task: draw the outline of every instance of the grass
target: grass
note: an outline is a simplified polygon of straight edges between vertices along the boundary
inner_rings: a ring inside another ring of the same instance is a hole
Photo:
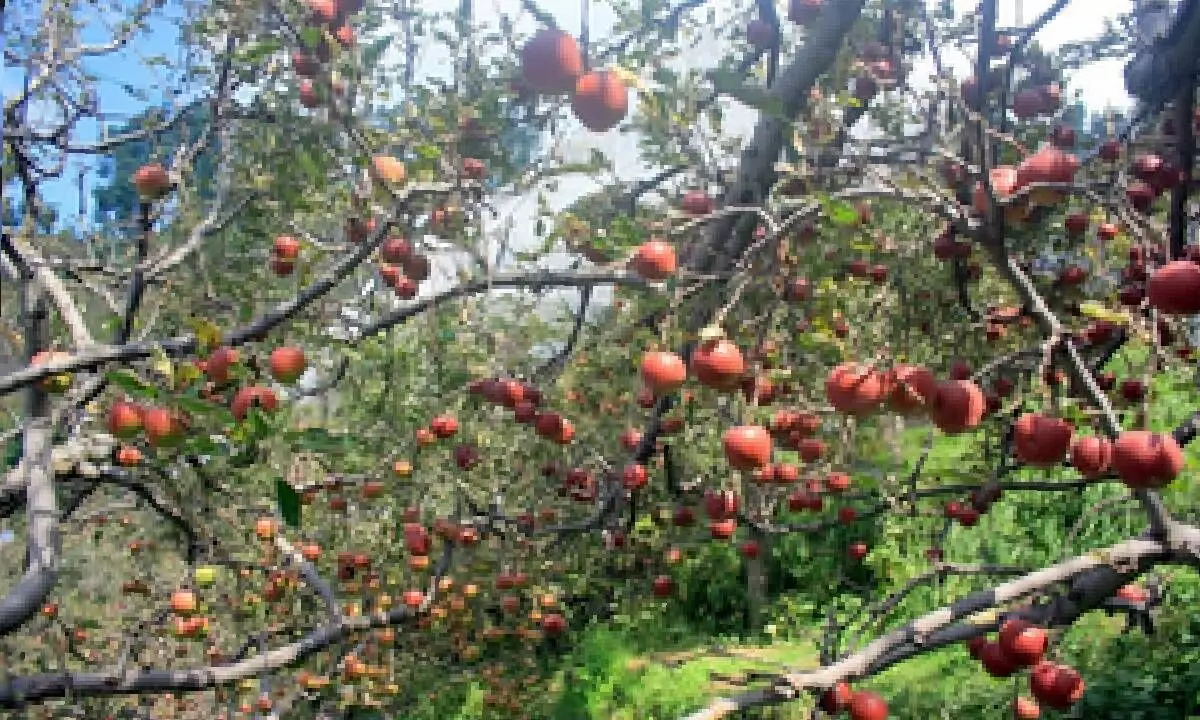
[[[734,644],[723,653],[710,653],[711,638],[696,637],[692,645],[676,642],[668,649],[654,647],[655,641],[631,632],[593,629],[580,641],[573,667],[556,680],[561,691],[552,718],[631,720],[673,719],[702,708],[714,697],[736,693],[746,688],[720,680],[752,671],[815,665],[817,649],[812,639],[782,640],[766,645]],[[1094,612],[1055,637],[1054,659],[1077,666],[1089,685],[1084,699],[1072,712],[1043,714],[1053,717],[1098,720],[1184,720],[1200,703],[1200,625],[1189,610],[1200,597],[1200,581],[1193,572],[1165,569],[1175,579],[1167,586],[1168,598],[1157,617],[1159,629],[1155,637],[1126,631],[1124,619]],[[1121,496],[1124,491],[1117,483],[1100,483],[1079,494],[1014,493],[984,517],[976,529],[955,528],[947,539],[948,559],[963,561],[980,557],[1035,566],[1112,542],[1139,531],[1144,523],[1136,506],[1121,514],[1097,516],[1088,509],[1103,498]],[[988,676],[960,645],[914,657],[861,684],[888,697],[894,720],[1002,720],[1010,717],[1014,693],[1029,694],[1025,678],[997,679]],[[924,467],[920,485],[981,483],[995,460],[982,463],[979,433],[948,437],[938,432]],[[1169,432],[1200,406],[1200,393],[1189,371],[1165,373],[1152,382],[1149,428]],[[925,449],[928,427],[905,428],[889,446],[879,446],[863,459],[874,469],[904,477]],[[1187,465],[1181,478],[1163,491],[1168,503],[1181,514],[1200,507],[1200,490],[1192,479],[1200,465],[1200,445],[1186,448]],[[949,581],[942,590],[915,594],[885,626],[889,627],[967,592],[982,581]],[[880,576],[877,593],[886,593],[915,568],[902,561]],[[1119,377],[1139,375],[1139,352],[1136,347],[1110,364]],[[1011,480],[1075,478],[1070,469],[1018,470]],[[808,718],[807,706],[798,701],[753,717]],[[1066,531],[1077,521],[1088,523],[1071,547],[1062,546]],[[791,627],[802,636],[816,632],[816,622],[791,618]],[[1118,403],[1129,423],[1137,407]],[[882,522],[902,529],[903,518]],[[900,548],[880,548],[882,556]],[[790,593],[802,601],[803,592]]]
[[[737,645],[715,648],[708,643],[698,643],[690,649],[671,651],[639,651],[640,642],[631,634],[597,627],[591,630],[580,640],[569,668],[560,672],[553,685],[562,689],[551,717],[567,719],[650,720],[674,719],[704,706],[710,698],[746,690],[746,674],[778,672],[785,667],[813,667],[816,663],[817,646],[812,641],[792,641],[761,645]]]

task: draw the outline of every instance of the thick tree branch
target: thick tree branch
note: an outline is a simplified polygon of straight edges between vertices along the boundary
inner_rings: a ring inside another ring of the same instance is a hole
[[[59,569],[61,540],[59,534],[53,474],[51,469],[52,431],[46,418],[42,418],[25,431],[23,440],[24,476],[26,495],[28,565],[22,578],[0,601],[0,635],[8,634],[19,627],[38,610],[56,583]]]
[[[38,252],[18,237],[4,233],[0,238],[0,249],[18,267],[26,267],[30,269],[36,281],[53,301],[60,317],[69,330],[74,346],[80,349],[85,349],[95,344],[81,312],[67,289]]]
[[[757,125],[751,141],[742,154],[736,179],[723,198],[724,205],[751,205],[763,201],[776,177],[775,165],[780,156],[791,121],[807,103],[811,87],[835,60],[845,35],[859,18],[864,4],[863,0],[847,0],[827,5],[789,66],[780,74],[768,93],[771,99],[780,103],[782,110],[778,115],[764,113]],[[753,222],[738,222],[730,217],[712,225],[706,239],[689,247],[682,257],[683,264],[702,272],[721,270],[736,257],[740,257],[745,246],[751,241]]]
[[[1194,564],[1195,557],[1172,550],[1164,543],[1146,539],[1135,539],[1070,559],[968,596],[923,616],[879,638],[861,650],[837,662],[813,671],[786,674],[775,687],[715,701],[706,709],[688,716],[684,720],[716,720],[738,710],[792,699],[798,692],[825,689],[839,682],[873,675],[907,658],[992,631],[1000,624],[1001,614],[992,609],[1020,601],[1062,583],[1070,583],[1070,590],[1046,605],[1027,607],[1013,614],[1046,626],[1068,625],[1087,611],[1102,607],[1118,588],[1155,565],[1168,562]],[[1184,532],[1191,543],[1200,543],[1200,530],[1188,526]]]

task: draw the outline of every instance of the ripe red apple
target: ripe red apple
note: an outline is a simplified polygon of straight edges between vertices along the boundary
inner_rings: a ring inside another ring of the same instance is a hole
[[[978,658],[987,673],[995,677],[1005,678],[1013,675],[1020,667],[1017,662],[1006,653],[998,643],[989,641],[985,643],[979,651]]]
[[[1085,436],[1080,438],[1072,445],[1070,459],[1072,465],[1086,478],[1097,478],[1105,474],[1111,465],[1112,457],[1112,444],[1109,439],[1101,436]]]
[[[119,447],[115,455],[116,463],[123,467],[133,467],[139,465],[143,458],[141,451],[135,447],[126,445]]]
[[[728,391],[737,388],[745,371],[745,362],[739,347],[724,338],[705,342],[693,351],[691,359],[692,370],[700,384],[719,390]]]
[[[583,58],[578,42],[570,35],[555,28],[544,28],[536,33],[523,47],[520,56],[521,78],[525,86],[538,93],[549,94],[559,94],[575,90],[577,82],[584,70]]]
[[[706,193],[698,190],[693,190],[686,193],[681,202],[681,209],[687,214],[694,216],[704,216],[712,213],[714,209],[714,202],[712,197]]]
[[[847,708],[850,720],[887,720],[889,712],[887,703],[878,694],[868,691],[855,691],[852,696]]]
[[[686,378],[687,370],[683,360],[677,354],[670,352],[655,351],[646,353],[643,357],[640,368],[641,378],[647,388],[658,395],[669,394],[679,389],[683,384]]]
[[[838,682],[831,688],[824,691],[821,695],[819,701],[820,708],[827,713],[832,714],[839,713],[845,709],[852,699],[853,693],[849,685],[844,682]]]
[[[1101,159],[1107,162],[1114,162],[1120,159],[1121,147],[1119,143],[1114,139],[1110,139],[1103,142],[1098,150],[1098,154]]]
[[[300,246],[299,241],[294,237],[286,235],[280,235],[275,238],[272,250],[274,257],[285,260],[294,260],[298,257]]]
[[[276,276],[283,277],[291,275],[295,269],[295,262],[293,261],[273,257],[268,264],[271,270]]]
[[[459,423],[457,419],[450,415],[444,414],[436,417],[430,422],[430,429],[436,437],[443,439],[451,437],[457,433],[459,429]]]
[[[206,362],[205,372],[209,380],[218,386],[223,385],[229,381],[229,372],[232,366],[237,364],[240,360],[238,350],[225,346],[221,346],[213,350]]]
[[[830,371],[825,384],[826,395],[831,405],[840,412],[851,414],[865,414],[878,408],[889,392],[888,379],[884,373],[874,368],[855,363],[843,363]]]
[[[1123,431],[1117,438],[1112,449],[1112,468],[1125,484],[1132,488],[1158,488],[1169,484],[1183,470],[1183,453],[1171,434],[1137,430]]]
[[[1016,421],[1013,428],[1014,450],[1017,459],[1028,464],[1038,466],[1048,466],[1060,463],[1070,447],[1074,426],[1060,418],[1047,416],[1035,413],[1024,413]]]
[[[567,624],[565,619],[560,613],[550,613],[543,616],[541,624],[544,632],[550,637],[561,635],[567,628]]]
[[[278,408],[278,396],[269,388],[258,386],[249,386],[240,389],[235,395],[231,404],[231,411],[236,419],[243,420],[251,407],[258,407],[267,412],[271,412]]]
[[[1048,646],[1048,638],[1045,630],[1020,619],[1008,619],[1001,625],[998,636],[998,644],[1005,654],[1021,666],[1031,666],[1040,661]]]
[[[674,585],[672,578],[666,575],[658,575],[653,582],[653,592],[656,597],[661,598],[668,597],[673,593]]]
[[[313,22],[317,24],[326,25],[331,25],[338,19],[338,4],[337,0],[305,0],[305,4],[308,9]]]
[[[614,73],[607,71],[587,72],[578,79],[571,100],[571,106],[574,114],[582,125],[593,132],[606,132],[616,127],[626,117],[629,108],[628,91],[624,81]]]
[[[178,417],[168,409],[155,407],[144,410],[142,414],[142,424],[151,445],[155,447],[166,447],[174,445],[181,439],[183,429]]]
[[[454,449],[453,454],[454,460],[459,469],[468,470],[476,466],[481,459],[479,451],[473,446],[468,444],[460,444]]]
[[[165,168],[157,162],[140,166],[131,179],[139,196],[143,201],[157,200],[165,196],[171,187],[171,181]]]
[[[321,100],[316,88],[311,80],[305,79],[300,82],[298,89],[300,104],[307,109],[314,109],[320,106]]]
[[[1164,314],[1173,315],[1192,315],[1200,313],[1200,266],[1188,260],[1175,260],[1159,268],[1150,276],[1147,288],[1147,293],[1150,304]]]
[[[297,75],[307,78],[311,78],[317,73],[319,65],[316,59],[310,55],[298,49],[292,51],[291,58],[292,66]]]
[[[764,427],[755,425],[733,427],[726,431],[723,437],[723,443],[726,459],[733,468],[741,470],[751,470],[765,466],[770,462],[772,443],[769,432]]]
[[[385,239],[381,244],[379,250],[380,256],[385,262],[395,264],[401,264],[410,258],[413,253],[412,245],[405,239],[400,237],[392,236]]]
[[[1048,662],[1041,662],[1033,668],[1030,674],[1030,689],[1035,698],[1041,703],[1058,710],[1067,710],[1081,698],[1085,689],[1085,684],[1077,671],[1069,666]]]
[[[348,24],[343,24],[334,31],[333,36],[342,47],[346,48],[353,47],[356,43],[356,36],[353,27]]]
[[[633,270],[641,277],[651,281],[658,281],[665,280],[676,272],[677,266],[677,258],[674,246],[662,239],[651,239],[638,247],[632,259]]]
[[[396,281],[393,287],[397,297],[406,300],[414,298],[417,294],[419,288],[417,282],[406,276],[401,276]]]
[[[142,427],[141,412],[137,406],[129,402],[119,401],[112,405],[108,413],[107,424],[110,433],[119,438],[130,438],[137,434]]]
[[[299,378],[306,369],[306,361],[303,351],[299,348],[292,346],[286,346],[274,349],[271,354],[269,360],[270,369],[273,377],[281,383],[290,384]]]
[[[487,174],[487,168],[485,163],[480,159],[471,157],[467,157],[462,159],[461,170],[464,179],[481,180],[485,178]]]
[[[1040,706],[1032,699],[1024,696],[1020,696],[1014,699],[1013,706],[1013,715],[1016,720],[1038,720],[1040,717]]]

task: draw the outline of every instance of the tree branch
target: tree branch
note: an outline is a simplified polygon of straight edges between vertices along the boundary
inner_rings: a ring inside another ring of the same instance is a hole
[[[1171,562],[1194,564],[1194,557],[1172,550],[1164,543],[1145,539],[1135,539],[1070,559],[985,590],[970,594],[948,606],[929,613],[879,638],[861,650],[833,664],[808,672],[786,674],[775,687],[715,701],[706,709],[688,716],[684,720],[715,720],[737,710],[791,699],[797,692],[830,688],[837,682],[873,675],[909,657],[987,633],[1000,625],[1001,615],[989,610],[1047,590],[1057,584],[1070,581],[1070,590],[1044,606],[1030,606],[1012,614],[1046,626],[1069,624],[1088,611],[1099,608],[1123,585],[1156,564]],[[1185,533],[1191,542],[1200,544],[1200,530],[1188,526]]]
[[[756,127],[752,139],[742,155],[736,180],[724,195],[723,202],[727,205],[745,205],[758,203],[765,197],[776,176],[775,165],[782,151],[786,132],[791,126],[790,121],[806,105],[811,87],[835,60],[845,35],[860,16],[864,0],[846,0],[838,3],[827,4],[791,63],[779,76],[768,92],[769,98],[780,103],[782,110],[778,115],[764,113]],[[739,257],[752,235],[753,223],[726,218],[712,226],[706,240],[690,246],[682,257],[683,264],[701,272],[721,270],[734,258]]]
[[[181,356],[193,352],[197,346],[197,338],[193,333],[157,341],[138,342],[114,347],[97,347],[79,351],[60,361],[25,368],[0,379],[0,396],[52,375],[99,367],[113,362],[139,360],[151,357],[160,350],[170,356]],[[305,288],[294,298],[281,303],[254,321],[228,334],[222,341],[234,348],[264,338],[270,331],[291,318],[326,294],[368,257],[383,240],[387,232],[387,223],[382,223],[373,236],[339,262],[323,276]],[[411,185],[397,193],[403,198],[418,194],[445,192],[448,186],[437,183],[424,185]]]

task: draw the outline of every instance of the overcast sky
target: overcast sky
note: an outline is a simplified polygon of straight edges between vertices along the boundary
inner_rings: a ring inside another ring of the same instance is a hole
[[[1131,9],[1132,0],[1073,0],[1041,31],[1038,38],[1045,47],[1052,49],[1062,44],[1096,36],[1103,31],[1105,21]],[[1080,89],[1090,109],[1100,110],[1107,106],[1128,106],[1129,100],[1124,90],[1122,61],[1107,61],[1094,64],[1072,75],[1069,90]],[[645,170],[638,165],[634,139],[615,130],[599,135],[574,126],[563,141],[570,157],[584,156],[592,146],[601,149],[615,162],[618,175],[626,178],[640,176]],[[1001,0],[1000,25],[1005,26],[1031,22],[1052,4],[1052,0]],[[531,17],[521,11],[521,0],[485,0],[476,4],[477,19],[482,22],[494,22],[502,12],[521,19],[518,30],[529,31],[536,27]],[[560,27],[573,32],[580,27],[580,3],[566,0],[542,0],[539,6],[553,14]],[[601,40],[610,34],[615,17],[603,2],[593,2],[589,25],[592,38]],[[449,71],[450,59],[446,53],[427,48],[419,59],[422,72],[442,74]],[[683,58],[681,64],[694,67],[705,67],[719,54],[716,42],[703,43]],[[552,204],[562,205],[594,184],[593,180],[582,179],[564,184]],[[744,110],[728,117],[730,131],[741,134],[749,133],[755,119],[754,113]],[[970,70],[970,59],[961,53],[947,52],[944,59],[962,75]],[[966,15],[974,12],[977,0],[954,0],[957,10]],[[926,62],[913,74],[914,78],[928,75],[933,68]],[[445,7],[445,0],[419,0],[428,8]],[[712,0],[727,17],[732,3]],[[785,16],[785,3],[779,1],[781,15]]]
[[[1073,0],[1038,34],[1038,39],[1047,49],[1099,35],[1104,30],[1104,21],[1132,8],[1132,0]],[[614,130],[599,134],[570,125],[556,138],[568,158],[582,158],[594,147],[603,151],[615,165],[615,174],[622,179],[642,177],[649,171],[638,163],[635,137]],[[1122,61],[1107,61],[1094,64],[1070,77],[1069,90],[1080,89],[1087,104],[1092,110],[1100,110],[1107,106],[1126,107],[1130,101],[1124,91]],[[536,28],[535,20],[521,10],[521,0],[484,0],[476,3],[477,21],[492,25],[502,12],[519,19],[518,31],[529,32]],[[999,21],[1002,27],[1031,22],[1052,4],[1052,0],[1001,0]],[[576,177],[562,180],[557,190],[549,198],[552,208],[562,208],[598,186],[605,178]],[[576,31],[580,26],[580,3],[566,0],[542,0],[538,5],[553,14],[559,26],[569,31]],[[534,227],[535,195],[502,204],[502,212],[512,216],[517,230]],[[604,2],[593,2],[589,24],[592,41],[603,41],[611,32],[615,18]],[[443,74],[450,72],[450,57],[440,49],[425,47],[419,58],[420,73]],[[680,65],[705,68],[718,56],[720,48],[715,41],[702,43],[683,57]],[[736,106],[725,118],[729,132],[748,137],[756,118],[755,112]],[[961,75],[970,71],[971,61],[965,54],[944,50],[944,60]],[[975,12],[976,0],[954,0],[958,13],[969,14]],[[712,0],[723,20],[728,19],[733,4],[725,0]],[[932,65],[927,62],[919,65],[911,77],[915,80],[932,73]],[[445,0],[420,0],[426,8],[445,8]],[[785,2],[778,0],[781,16],[786,17]],[[798,32],[792,25],[784,31]]]
[[[1038,34],[1038,40],[1047,49],[1101,35],[1105,21],[1131,9],[1133,0],[1073,0]],[[601,150],[614,165],[615,176],[622,180],[637,179],[653,172],[639,163],[635,137],[615,130],[598,134],[570,125],[555,138],[568,159],[583,159],[594,148]],[[1123,61],[1108,61],[1095,64],[1069,78],[1068,92],[1080,89],[1088,108],[1097,111],[1109,106],[1124,107],[1131,103],[1123,88]],[[498,204],[502,217],[494,226],[510,220],[514,229],[512,241],[516,247],[530,247],[539,243],[533,234],[536,216],[536,196],[535,192]],[[476,21],[494,26],[502,12],[518,20],[517,31],[529,33],[538,28],[531,16],[521,10],[521,0],[483,0],[475,4]],[[547,197],[552,208],[560,210],[613,178],[577,176],[559,179],[557,190]],[[1052,4],[1053,0],[1000,0],[999,25],[1009,27],[1032,22]],[[540,0],[539,7],[552,13],[559,27],[575,33],[580,26],[580,3],[574,0]],[[588,24],[593,42],[602,42],[611,34],[615,17],[602,0],[593,2]],[[418,74],[451,74],[451,57],[442,49],[426,46],[420,53]],[[702,42],[682,57],[679,65],[692,68],[709,68],[724,48],[715,41]],[[757,117],[754,112],[735,104],[725,116],[726,131],[748,138]],[[428,283],[421,294],[436,292],[453,280],[453,259],[435,261],[435,272],[441,282]],[[967,55],[943,48],[943,60],[961,77],[971,72],[972,62]],[[717,8],[717,25],[743,21],[730,15],[733,4],[727,0],[711,0],[708,6]],[[974,14],[978,0],[953,0],[959,14]],[[932,73],[931,62],[919,63],[910,78],[913,82]],[[573,258],[563,255],[549,258],[546,264],[555,268],[565,265]],[[446,9],[446,0],[418,0],[428,9]],[[552,294],[574,303],[575,291]],[[786,17],[786,2],[777,0],[781,17]],[[596,299],[605,305],[609,292],[598,292]],[[800,32],[795,26],[785,23],[784,32]]]
[[[1048,48],[1096,36],[1103,30],[1104,21],[1130,9],[1134,0],[1074,0],[1039,33],[1038,40]],[[638,163],[635,139],[616,130],[598,135],[569,124],[559,138],[568,159],[583,157],[593,148],[601,149],[614,163],[617,176],[624,180],[643,176],[647,170]],[[1071,76],[1069,90],[1080,89],[1088,106],[1096,111],[1108,106],[1125,106],[1130,102],[1123,89],[1122,61],[1099,62]],[[502,13],[518,19],[518,31],[530,32],[537,26],[532,18],[521,10],[521,0],[475,0],[476,21],[494,25]],[[535,211],[535,194],[529,194],[520,199],[501,204],[501,212],[512,219],[520,244],[531,243]],[[1000,0],[1000,25],[1008,26],[1031,21],[1051,5],[1052,0]],[[609,178],[577,177],[561,179],[558,190],[549,197],[551,206],[561,209]],[[551,12],[560,26],[569,31],[579,30],[581,3],[577,0],[537,0],[540,7]],[[611,33],[614,17],[603,0],[592,0],[589,22],[593,42],[603,42]],[[451,59],[445,51],[428,45],[420,49],[420,74],[447,75]],[[714,42],[703,43],[683,57],[680,65],[701,68],[709,66],[722,49]],[[728,113],[725,124],[731,133],[747,136],[754,125],[755,113],[744,109]],[[729,0],[709,0],[708,7],[716,7],[719,23],[730,20],[732,4]],[[970,60],[958,53],[946,52],[946,60],[961,74],[969,73]],[[427,10],[443,10],[456,4],[447,0],[415,0]],[[19,87],[17,78],[8,67],[2,75],[5,94]],[[968,14],[975,12],[976,0],[953,0],[958,12]],[[71,197],[69,174],[58,193],[64,202]],[[914,80],[930,72],[928,64],[913,74]],[[785,0],[776,0],[782,16],[786,16]],[[795,27],[785,23],[785,32],[799,32]],[[387,28],[384,32],[398,32],[398,28]],[[170,38],[156,44],[171,44]],[[138,43],[157,41],[141,38]]]
[[[1041,32],[1038,39],[1049,48],[1100,34],[1104,21],[1130,9],[1134,0],[1073,0]],[[639,166],[633,138],[615,131],[597,135],[576,127],[567,129],[559,139],[569,158],[585,156],[592,147],[603,150],[616,164],[617,175],[625,178],[641,176],[646,170]],[[1099,62],[1073,75],[1071,86],[1081,89],[1088,105],[1094,109],[1128,103],[1123,86],[1122,61]],[[522,10],[522,0],[475,0],[477,20],[494,26],[502,12],[518,20],[517,30],[530,33],[537,25],[530,15]],[[1031,21],[1043,12],[1053,0],[1000,0],[1002,26]],[[570,31],[578,31],[582,3],[577,0],[537,0],[539,6],[554,15],[559,25]],[[141,70],[135,58],[127,62],[112,58],[103,64],[129,81],[148,88],[169,84]],[[603,42],[611,33],[614,15],[603,0],[592,0],[589,22],[593,42]],[[134,56],[172,45],[170,20],[157,23],[154,33],[138,38],[129,54]],[[419,51],[420,74],[448,74],[451,60],[444,50],[428,44]],[[713,41],[701,45],[683,57],[682,66],[707,67],[722,49]],[[581,179],[565,182],[551,202],[558,207],[592,187],[595,180]],[[122,101],[114,87],[104,87],[102,96],[106,110],[136,112],[137,102]],[[748,134],[755,119],[753,112],[732,112],[727,120],[730,132]],[[744,19],[729,17],[735,4],[729,0],[709,0],[705,7],[716,8],[719,23],[728,20],[739,23]],[[6,96],[20,87],[19,69],[6,66],[0,75]],[[74,172],[69,172],[53,194],[53,203],[74,199],[70,187]],[[449,0],[414,0],[428,10],[444,10],[456,4]],[[969,59],[946,52],[947,60],[962,73],[969,71]],[[952,0],[960,14],[974,13],[977,0]],[[786,16],[784,0],[777,0],[781,16]],[[799,32],[785,21],[785,32]],[[914,74],[914,78],[929,74],[927,68]],[[95,33],[86,33],[88,40],[99,40]],[[398,28],[385,28],[384,32],[398,33]],[[1017,5],[1021,5],[1021,18],[1017,17]]]

